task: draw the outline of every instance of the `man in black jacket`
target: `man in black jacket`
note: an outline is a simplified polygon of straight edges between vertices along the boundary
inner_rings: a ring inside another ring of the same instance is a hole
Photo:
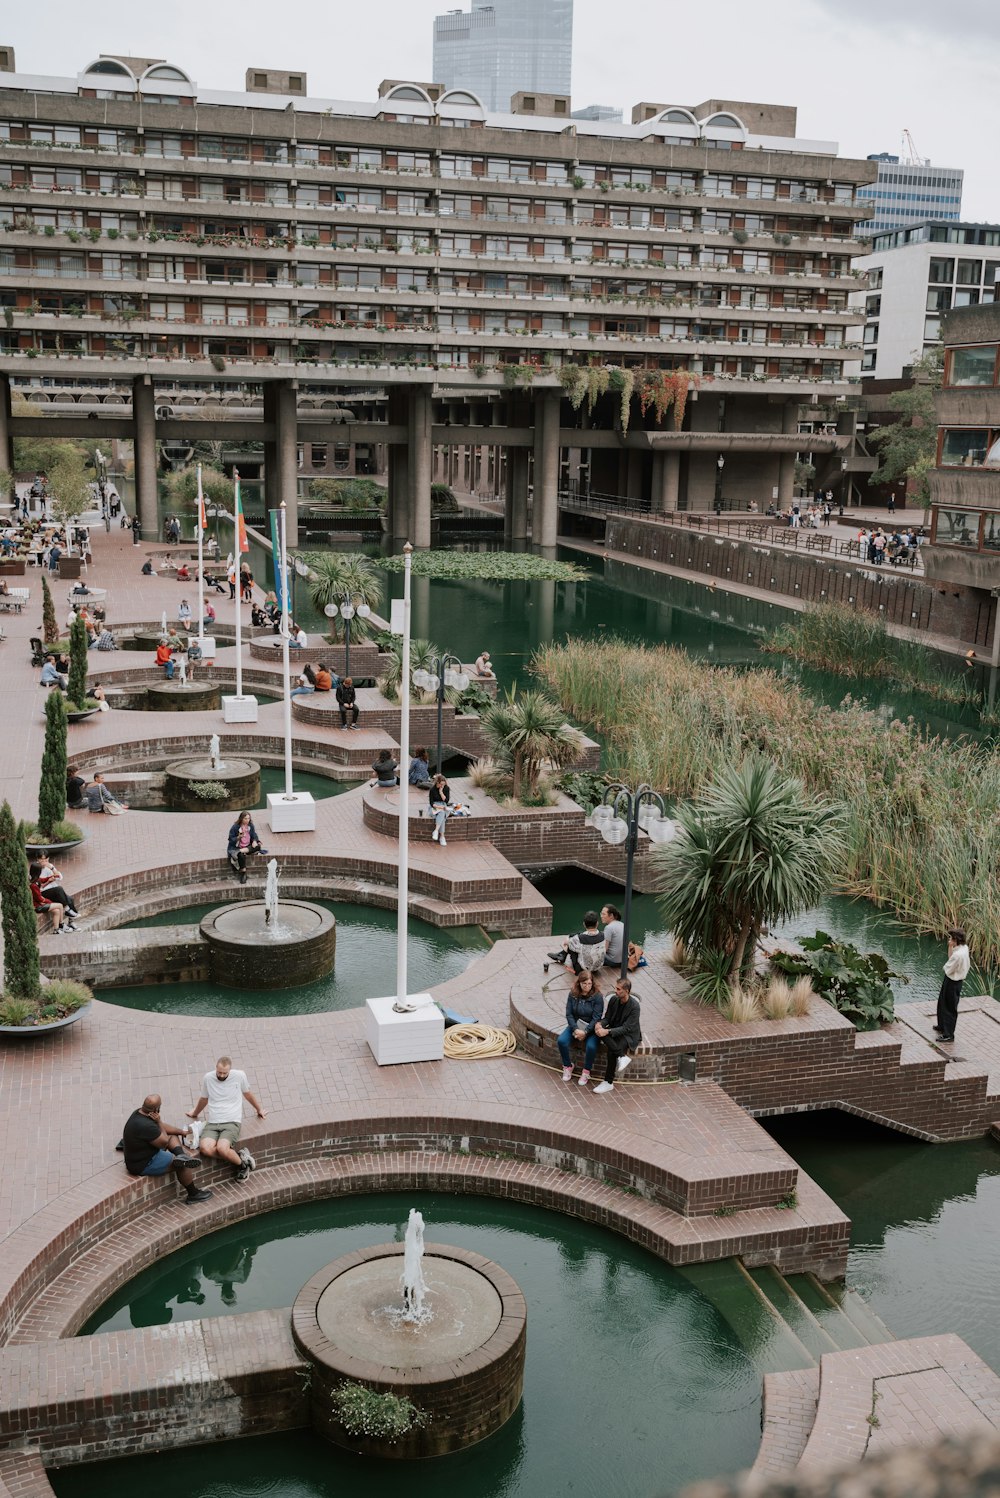
[[[595,1095],[613,1091],[615,1077],[625,1071],[631,1060],[630,1052],[634,1051],[641,1042],[640,1007],[638,1000],[631,995],[631,979],[620,976],[602,1021],[595,1024],[595,1032],[605,1045],[607,1054],[606,1079],[593,1089]]]

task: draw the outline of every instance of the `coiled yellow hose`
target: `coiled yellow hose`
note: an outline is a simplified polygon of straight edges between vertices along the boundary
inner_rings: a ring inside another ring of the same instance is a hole
[[[490,1059],[512,1054],[516,1047],[516,1037],[512,1031],[478,1023],[451,1026],[445,1030],[444,1053],[448,1059]]]

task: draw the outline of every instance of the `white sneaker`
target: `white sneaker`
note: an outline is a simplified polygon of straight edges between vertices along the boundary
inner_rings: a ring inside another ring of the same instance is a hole
[[[436,825],[432,833],[432,841],[438,841],[440,834],[439,830]]]
[[[593,1090],[594,1095],[605,1094],[614,1090],[614,1084],[605,1081],[601,1081]]]
[[[616,1068],[616,1075],[621,1075],[628,1067],[631,1063],[632,1057],[627,1055],[623,1055],[617,1059]]]
[[[572,1078],[573,1072],[573,1066],[564,1066],[562,1072],[562,1081],[565,1083],[569,1082]]]
[[[241,1163],[247,1167],[251,1171],[256,1168],[256,1160],[250,1152],[248,1148],[242,1147],[238,1152]]]
[[[440,838],[440,846],[447,846],[447,841],[443,834]]]
[[[584,1070],[578,1080],[578,1086],[585,1087],[589,1084],[591,1074],[588,1070]]]

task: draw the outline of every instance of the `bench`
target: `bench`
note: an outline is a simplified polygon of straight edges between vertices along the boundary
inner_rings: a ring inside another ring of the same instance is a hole
[[[24,588],[10,588],[6,594],[0,595],[0,610],[8,613],[13,612],[20,613],[25,605],[30,601],[30,589]]]

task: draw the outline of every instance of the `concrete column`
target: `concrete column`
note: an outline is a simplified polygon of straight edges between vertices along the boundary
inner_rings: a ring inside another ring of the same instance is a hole
[[[10,431],[11,409],[9,376],[0,374],[0,470],[5,470],[13,474],[14,470],[13,451],[13,442]]]
[[[297,387],[295,381],[279,381],[276,395],[276,470],[278,485],[278,503],[284,502],[286,506],[286,542],[289,547],[298,546],[298,445],[297,422]]]
[[[388,481],[387,530],[393,541],[400,544],[409,539],[410,519],[408,452],[405,444],[392,443],[387,446],[387,477]],[[407,423],[407,406],[405,389],[399,386],[390,386],[388,393],[388,419],[390,424],[405,427]]]
[[[779,507],[784,508],[792,503],[794,495],[794,480],[795,456],[794,452],[780,454],[778,485],[779,490],[778,501]],[[790,400],[784,405],[782,413],[782,430],[785,435],[796,434],[798,426],[798,403]]]
[[[154,541],[159,538],[157,494],[157,467],[154,387],[149,376],[138,376],[133,381],[133,433],[135,466],[136,508],[140,519],[142,539]]]
[[[625,496],[631,500],[639,500],[642,496],[642,453],[637,449],[626,449],[626,481]]]
[[[541,392],[535,397],[534,412],[534,482],[532,538],[536,545],[551,547],[556,545],[558,526],[559,434],[560,400],[559,392]]]
[[[431,544],[431,505],[432,405],[430,387],[417,385],[409,392],[409,473],[410,505],[413,533],[410,538],[415,548],[428,549]]]
[[[525,542],[528,534],[528,476],[529,456],[527,448],[509,447],[506,454],[505,531],[505,542]]]
[[[677,509],[679,496],[680,462],[680,454],[675,451],[656,451],[653,458],[651,506],[653,513],[663,514]]]
[[[277,407],[277,382],[267,381],[263,385],[263,416],[265,427],[269,427],[272,434],[264,439],[264,498],[266,510],[277,509],[280,503],[276,433],[278,424]]]

